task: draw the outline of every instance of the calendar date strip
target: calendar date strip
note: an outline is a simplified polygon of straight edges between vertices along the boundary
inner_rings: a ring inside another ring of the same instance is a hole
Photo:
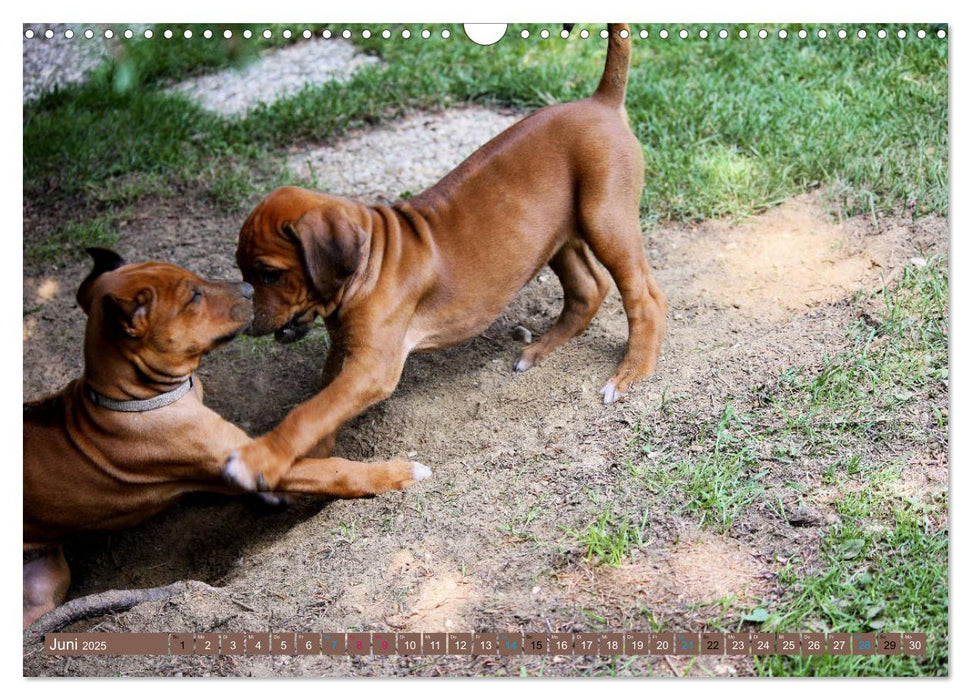
[[[63,656],[109,655],[298,656],[417,656],[440,655],[467,656],[646,656],[684,655],[693,656],[831,655],[876,656],[905,655],[926,656],[926,634],[913,632],[867,633],[643,633],[495,633],[271,632],[198,634],[184,633],[57,633],[44,635],[44,654]]]

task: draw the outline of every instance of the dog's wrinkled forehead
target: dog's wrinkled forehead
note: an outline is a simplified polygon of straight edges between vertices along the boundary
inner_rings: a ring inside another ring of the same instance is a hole
[[[104,276],[103,292],[109,292],[121,296],[135,294],[146,287],[153,287],[159,295],[165,295],[171,293],[177,293],[187,285],[194,284],[204,284],[203,280],[196,275],[173,264],[157,262],[147,262],[127,265]]]
[[[287,226],[295,224],[309,212],[315,210],[331,215],[340,216],[348,213],[345,199],[297,187],[287,186],[273,191],[254,209],[241,228],[237,249],[237,262],[242,270],[252,265],[256,258],[277,257],[286,260],[294,258],[294,240],[286,230]]]
[[[277,257],[285,260],[294,258],[293,243],[284,232],[284,225],[296,221],[314,205],[315,201],[310,192],[299,188],[285,187],[274,191],[269,195],[254,209],[241,228],[237,249],[237,263],[241,269],[245,270],[252,265],[256,258]]]
[[[158,297],[174,297],[185,294],[187,289],[195,285],[205,285],[205,280],[182,268],[168,263],[146,262],[122,267],[102,275],[95,282],[92,292],[95,298],[109,294],[124,299],[131,299],[147,288],[152,288]]]

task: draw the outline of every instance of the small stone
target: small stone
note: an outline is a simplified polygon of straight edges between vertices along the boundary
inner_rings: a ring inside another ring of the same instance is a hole
[[[820,525],[824,522],[823,516],[816,510],[806,506],[802,506],[790,515],[787,522],[794,527],[816,527]]]
[[[914,266],[918,268],[924,268],[927,264],[927,260],[922,257],[914,257],[909,259],[909,263]]]

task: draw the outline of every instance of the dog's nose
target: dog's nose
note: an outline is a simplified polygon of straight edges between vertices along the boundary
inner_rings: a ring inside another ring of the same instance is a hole
[[[252,299],[254,294],[254,290],[253,286],[248,283],[244,282],[240,284],[240,291],[242,295],[246,299]]]

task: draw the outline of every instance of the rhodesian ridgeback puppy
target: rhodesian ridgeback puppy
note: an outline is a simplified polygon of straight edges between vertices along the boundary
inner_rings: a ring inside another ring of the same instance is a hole
[[[654,373],[664,332],[667,300],[654,280],[644,254],[639,217],[644,167],[641,147],[629,128],[624,102],[630,54],[628,25],[610,25],[605,71],[593,96],[578,102],[544,107],[498,135],[427,191],[392,206],[372,205],[293,187],[275,190],[255,208],[241,228],[236,257],[245,279],[255,287],[255,317],[250,332],[256,335],[274,333],[281,343],[301,339],[317,316],[324,317],[331,339],[322,392],[296,407],[275,429],[239,450],[226,464],[225,476],[246,489],[274,488],[291,461],[312,451],[319,457],[330,453],[339,426],[394,391],[409,352],[447,347],[482,333],[541,267],[548,264],[562,283],[565,307],[552,328],[524,349],[514,369],[526,371],[586,328],[609,291],[611,276],[621,295],[630,330],[625,358],[601,392],[605,404],[619,399],[634,382]]]
[[[24,510],[23,627],[63,602],[71,578],[61,545],[72,533],[118,529],[138,523],[168,507],[182,494],[194,491],[241,493],[238,487],[225,483],[221,471],[229,454],[251,441],[243,431],[203,405],[201,383],[193,374],[205,354],[236,337],[252,320],[252,288],[249,284],[205,280],[172,264],[154,262],[127,265],[111,250],[90,249],[96,265],[80,287],[76,298],[88,317],[84,347],[85,373],[56,395],[24,405]],[[298,461],[275,486],[278,491],[349,499],[404,488],[431,474],[425,465],[404,461],[364,464],[335,459]]]

